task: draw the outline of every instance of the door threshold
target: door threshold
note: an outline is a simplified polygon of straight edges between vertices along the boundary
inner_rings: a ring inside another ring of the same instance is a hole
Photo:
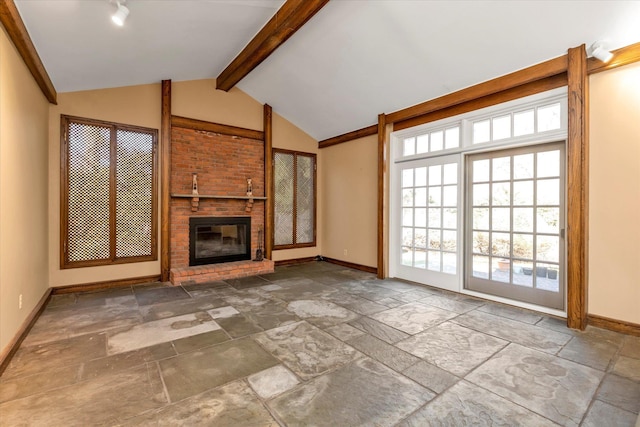
[[[566,311],[546,307],[538,305],[515,300],[470,290],[463,289],[458,293],[480,298],[509,305],[550,315],[566,319],[567,315]]]

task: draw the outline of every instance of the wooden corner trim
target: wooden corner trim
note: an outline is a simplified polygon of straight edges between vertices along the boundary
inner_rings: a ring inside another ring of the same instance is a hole
[[[350,268],[370,273],[375,274],[379,273],[377,267],[372,267],[359,264],[340,260],[332,258],[327,257],[323,257],[323,260],[330,263]]]
[[[171,118],[171,126],[176,127],[201,131],[211,132],[224,135],[233,136],[257,140],[264,141],[264,132],[240,127],[194,119],[172,115]]]
[[[322,8],[330,0],[287,0],[283,5],[247,45],[216,78],[216,88],[221,90],[228,91],[232,88],[292,36]]]
[[[587,71],[588,75],[609,70],[640,61],[640,42],[627,46],[621,48],[613,51],[614,57],[609,63],[605,63],[593,57],[587,60]]]
[[[378,128],[376,124],[370,126],[349,132],[334,137],[319,141],[318,146],[320,149],[339,144],[357,139],[369,136],[376,135]]]
[[[386,171],[386,161],[385,157],[386,151],[386,132],[387,116],[384,114],[379,114],[377,127],[378,145],[378,170],[377,193],[377,277],[381,279],[385,278],[384,251],[385,246],[384,235],[384,225],[385,221],[384,208],[384,187]]]
[[[592,314],[588,314],[588,324],[597,327],[635,336],[640,336],[640,324],[613,319],[606,317]]]
[[[264,255],[266,259],[272,259],[272,253],[274,245],[274,213],[275,205],[274,196],[275,188],[274,190],[273,167],[273,136],[272,107],[266,103],[263,108],[264,149],[265,177],[265,189],[267,199],[265,205],[264,240],[265,246],[265,251]]]
[[[567,249],[567,325],[571,328],[584,330],[587,324],[588,262],[588,226],[589,222],[588,205],[589,182],[588,177],[589,152],[588,147],[588,85],[586,51],[585,45],[568,49],[568,126],[567,149],[567,169],[566,173],[567,191],[566,245]]]
[[[387,115],[387,123],[393,123],[409,119],[447,108],[512,88],[566,72],[568,64],[567,55],[558,57],[509,74],[458,91],[388,114]]]
[[[9,37],[46,98],[51,104],[57,104],[57,93],[30,37],[22,19],[13,0],[2,0],[0,3],[0,21],[6,30]]]
[[[20,346],[44,310],[49,299],[52,293],[52,288],[48,288],[34,308],[27,317],[13,338],[5,349],[0,355],[0,374],[1,376]]]

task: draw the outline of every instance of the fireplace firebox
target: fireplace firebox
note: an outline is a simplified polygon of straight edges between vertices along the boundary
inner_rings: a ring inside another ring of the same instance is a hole
[[[251,217],[189,217],[189,265],[193,266],[245,260],[251,260]]]

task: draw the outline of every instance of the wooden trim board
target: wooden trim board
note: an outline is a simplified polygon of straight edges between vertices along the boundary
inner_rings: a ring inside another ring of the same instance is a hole
[[[302,264],[310,262],[316,261],[316,257],[307,257],[303,258],[300,258],[276,261],[274,262],[275,266],[286,266]]]
[[[171,96],[172,83],[171,80],[163,80],[161,87],[161,124],[160,141],[161,163],[161,281],[168,281],[170,276],[170,259],[171,255],[170,246],[170,188],[171,166]]]
[[[361,138],[369,136],[376,135],[378,129],[377,124],[353,131],[331,138],[323,140],[318,143],[319,148],[324,148],[339,144]]]
[[[384,184],[387,171],[385,155],[386,151],[386,118],[385,114],[379,114],[378,119],[377,131],[378,141],[378,171],[377,194],[377,277],[381,279],[385,278],[384,251],[385,244],[384,233],[384,224],[385,220],[384,209],[385,204],[384,195]]]
[[[161,280],[161,275],[151,275],[117,280],[112,280],[79,284],[69,285],[51,288],[53,295],[66,294],[70,293],[98,291],[124,287],[130,286],[143,283],[157,282]]]
[[[171,126],[176,127],[215,133],[224,135],[233,136],[263,141],[264,139],[264,132],[245,128],[227,125],[205,121],[172,115],[171,118]]]
[[[378,270],[377,268],[349,262],[336,259],[327,257],[323,257],[323,260],[330,263],[350,268],[370,273],[377,274]]]
[[[609,63],[605,63],[593,57],[587,60],[587,71],[588,75],[609,70],[640,61],[640,42],[612,51],[614,57]]]
[[[588,314],[587,317],[589,325],[618,332],[629,335],[638,336],[640,337],[640,324],[618,320],[613,319],[602,316],[592,314]]]
[[[263,110],[264,146],[265,182],[266,199],[265,208],[264,239],[265,244],[264,257],[267,259],[272,259],[272,253],[274,245],[274,206],[273,169],[273,158],[272,149],[273,138],[272,106],[265,104]]]

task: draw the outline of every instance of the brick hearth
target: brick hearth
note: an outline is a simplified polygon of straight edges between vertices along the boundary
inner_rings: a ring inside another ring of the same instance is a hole
[[[171,194],[192,194],[192,173],[197,173],[199,194],[232,197],[246,197],[247,177],[252,179],[254,197],[264,197],[265,192],[264,177],[264,148],[263,141],[219,134],[205,131],[172,127],[171,162]],[[251,253],[253,257],[258,247],[258,230],[264,230],[264,216],[265,204],[264,200],[255,200],[249,212],[247,212],[247,201],[238,199],[220,199],[200,197],[197,211],[193,212],[190,198],[172,197],[170,204],[171,218],[170,235],[171,257],[170,274],[171,282],[175,285],[187,280],[197,283],[235,278],[268,273],[274,270],[273,262],[268,260],[261,262],[246,261],[198,266],[189,266],[189,216],[251,216]]]
[[[274,262],[271,260],[264,260],[259,262],[253,261],[241,261],[200,266],[194,266],[182,268],[175,268],[171,269],[170,276],[171,283],[175,285],[201,283],[231,279],[270,273],[274,271]]]

